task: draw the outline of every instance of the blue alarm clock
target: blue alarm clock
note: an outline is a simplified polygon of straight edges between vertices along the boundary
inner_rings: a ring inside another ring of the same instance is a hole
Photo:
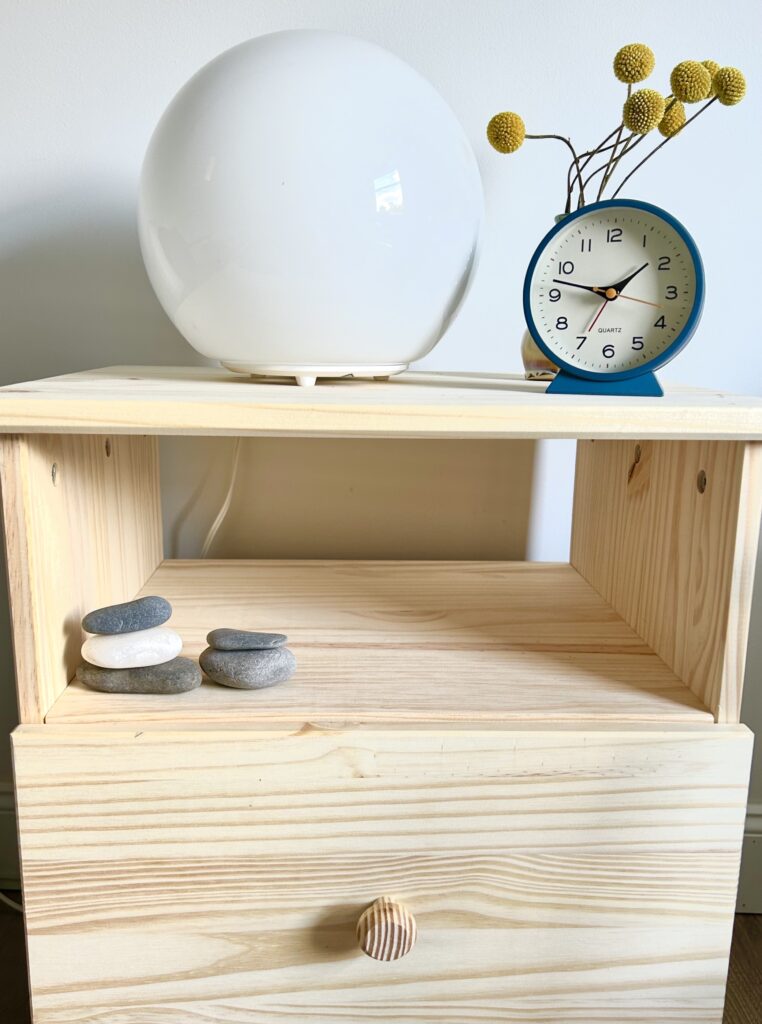
[[[533,255],[526,274],[523,299],[527,327],[538,346],[560,369],[547,392],[574,394],[615,394],[635,396],[661,396],[663,392],[653,371],[675,356],[691,338],[700,319],[704,296],[704,270],[697,246],[686,229],[670,214],[654,205],[632,200],[609,200],[591,204],[565,217],[546,234]]]

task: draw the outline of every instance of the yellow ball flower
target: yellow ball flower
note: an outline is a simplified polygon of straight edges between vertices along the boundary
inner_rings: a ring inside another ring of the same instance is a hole
[[[658,125],[659,132],[665,137],[670,137],[676,134],[686,122],[686,114],[684,105],[681,101],[675,100],[667,105],[664,115]]]
[[[613,63],[614,74],[618,80],[624,83],[636,83],[645,79],[653,72],[655,65],[655,57],[653,52],[647,45],[640,43],[634,43],[623,46],[616,54]]]
[[[676,99],[689,103],[693,103],[708,98],[712,87],[712,77],[707,68],[697,61],[688,60],[680,63],[671,71],[670,82],[672,92]]]
[[[701,62],[708,71],[712,80],[719,69],[720,71],[720,66],[716,61],[710,60],[705,60]],[[715,95],[713,80],[710,86],[710,91],[707,98],[709,98]]]
[[[656,128],[662,119],[665,109],[665,99],[658,91],[651,89],[641,89],[632,94],[625,103],[623,109],[623,120],[625,127],[634,133],[643,135]]]
[[[503,112],[495,115],[490,121],[487,127],[487,137],[490,143],[498,152],[506,154],[515,152],[520,148],[524,141],[526,133],[524,121],[518,114],[511,112]]]
[[[716,73],[713,79],[713,85],[716,96],[722,104],[728,106],[737,104],[743,99],[746,93],[746,83],[744,75],[739,69],[731,67],[722,67]]]

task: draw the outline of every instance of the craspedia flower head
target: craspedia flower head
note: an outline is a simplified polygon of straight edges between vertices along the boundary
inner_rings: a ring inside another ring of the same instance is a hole
[[[623,120],[625,127],[633,133],[643,135],[656,128],[664,115],[665,107],[664,97],[657,91],[652,89],[640,89],[632,94],[625,103],[623,109]]]
[[[680,63],[672,70],[670,78],[671,89],[675,98],[684,102],[693,103],[708,98],[712,88],[712,76],[705,66],[697,61],[688,60]]]
[[[495,115],[487,125],[487,138],[490,143],[498,152],[506,154],[516,152],[524,142],[526,131],[524,121],[519,115],[513,112],[502,112]]]
[[[645,80],[653,71],[655,66],[655,57],[653,52],[647,45],[640,43],[632,43],[622,47],[615,56],[613,63],[614,74],[619,81],[630,84]]]
[[[744,75],[739,69],[732,67],[721,67],[713,77],[713,87],[716,95],[721,104],[729,106],[737,104],[743,99],[746,93],[746,83]]]
[[[676,134],[686,122],[686,115],[685,108],[682,102],[678,100],[674,100],[669,103],[661,120],[658,125],[659,131],[666,139]]]
[[[714,76],[720,69],[720,65],[716,62],[712,60],[705,60],[701,62],[708,71],[712,80]],[[713,81],[710,85],[710,89],[707,99],[715,95]]]

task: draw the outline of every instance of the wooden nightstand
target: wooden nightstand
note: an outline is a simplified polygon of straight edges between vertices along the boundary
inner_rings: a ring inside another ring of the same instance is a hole
[[[0,390],[2,481],[21,721],[13,739],[34,1020],[38,1024],[335,1024],[662,1023],[720,1024],[743,828],[752,736],[738,721],[762,490],[762,401],[706,392],[675,390],[663,399],[552,398],[519,379],[410,373],[384,384],[346,381],[309,390],[245,381],[207,369],[109,368]],[[571,564],[489,562],[163,561],[157,440],[157,434],[381,438],[578,438]],[[300,665],[294,680],[276,689],[249,694],[210,685],[174,698],[95,694],[70,681],[79,659],[82,612],[143,593],[166,595],[189,656],[198,655],[210,624],[286,630]],[[357,919],[378,899],[380,910],[360,926],[364,947],[405,956],[380,963],[357,948]]]

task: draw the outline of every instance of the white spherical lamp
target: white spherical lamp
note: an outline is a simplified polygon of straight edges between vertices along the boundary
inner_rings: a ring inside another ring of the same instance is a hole
[[[200,70],[174,98],[155,130],[144,162],[138,211],[141,245],[149,277],[167,314],[194,348],[237,372],[295,377],[306,384],[321,376],[394,374],[432,350],[457,313],[475,268],[483,210],[481,182],[473,153],[457,119],[433,87],[411,67],[380,47],[355,38],[315,31],[287,31],[252,39],[225,52]]]

